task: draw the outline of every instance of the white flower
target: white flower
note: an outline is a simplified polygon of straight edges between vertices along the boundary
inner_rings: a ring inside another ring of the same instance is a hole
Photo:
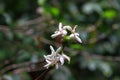
[[[69,37],[71,38],[75,38],[79,43],[82,43],[82,41],[79,37],[79,34],[75,32],[75,30],[77,27],[76,25],[71,31],[71,33]]]
[[[67,59],[70,63],[70,57],[68,57],[68,56],[64,54],[60,55],[59,52],[61,51],[61,47],[60,47],[55,51],[53,47],[51,45],[50,47],[51,51],[51,55],[46,55],[48,56],[44,55],[45,60],[47,63],[44,67],[48,68],[47,69],[51,66],[55,65],[56,69],[58,69],[60,63],[62,66],[64,64],[64,60]]]
[[[59,23],[58,29],[59,28],[56,32],[55,30],[55,33],[50,36],[53,38],[54,38],[60,35],[62,35],[63,38],[66,34],[67,36],[67,31],[66,30],[62,28],[62,23]]]

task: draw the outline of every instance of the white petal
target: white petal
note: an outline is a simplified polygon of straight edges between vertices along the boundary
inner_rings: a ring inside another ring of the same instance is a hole
[[[57,70],[59,66],[57,62],[55,65],[55,66]]]
[[[51,53],[52,55],[55,51],[53,47],[53,46],[50,45]]]
[[[76,40],[80,43],[82,43],[82,40],[77,36],[75,36]]]
[[[71,26],[64,26],[63,29],[65,29],[66,31],[66,29],[70,31],[72,31],[72,30]]]
[[[75,32],[75,30],[77,27],[77,26],[76,24],[72,31]]]
[[[58,31],[57,33],[51,35],[52,38],[54,38],[62,34],[61,33],[61,32]]]
[[[68,37],[73,38],[74,36],[74,34],[70,34],[70,36]]]
[[[74,35],[79,36],[79,33],[74,33]]]
[[[51,63],[47,63],[47,64],[43,66],[46,67],[48,69],[50,67]]]
[[[70,62],[70,57],[64,54],[61,55]]]
[[[46,59],[45,61],[49,64],[51,64],[51,62]]]
[[[47,57],[45,54],[44,56],[45,60]]]
[[[67,35],[67,31],[65,30],[63,30],[62,33],[63,36]]]
[[[60,52],[60,51],[62,48],[63,47],[59,47],[56,51],[56,53]]]
[[[58,27],[59,27],[60,32],[62,29],[62,23],[60,22]]]
[[[60,61],[62,66],[64,63],[64,57],[62,56],[60,56]]]
[[[52,56],[53,55],[46,55],[48,56],[44,55],[45,60],[46,59]]]

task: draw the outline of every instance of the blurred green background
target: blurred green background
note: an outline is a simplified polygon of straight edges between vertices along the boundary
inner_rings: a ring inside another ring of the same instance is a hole
[[[0,0],[0,80],[120,80],[120,0]],[[50,37],[58,27],[59,22],[61,22],[65,25],[69,25],[73,27],[78,24],[77,30],[83,42],[82,44],[77,43],[74,40],[70,41],[66,36],[64,43],[64,49],[65,53],[71,57],[71,63],[60,67],[58,70],[52,69],[44,75],[42,74],[46,71],[42,71],[41,66],[43,63],[39,60],[43,59],[43,55],[50,53],[49,45],[53,45],[57,49],[57,44],[61,44],[59,38],[53,39]],[[44,79],[36,79],[40,76],[45,77]],[[38,68],[33,69],[35,65]],[[33,64],[31,65],[27,65],[28,63]]]

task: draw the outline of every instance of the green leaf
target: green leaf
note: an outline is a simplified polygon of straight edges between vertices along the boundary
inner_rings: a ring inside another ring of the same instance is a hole
[[[38,5],[40,6],[45,4],[46,0],[38,0]]]
[[[99,64],[99,69],[101,70],[104,75],[104,76],[108,77],[112,75],[112,71],[110,65],[108,63],[102,62]]]
[[[0,63],[6,56],[6,55],[4,51],[0,50]]]
[[[83,49],[83,47],[79,44],[73,44],[69,46],[72,48],[75,49]]]
[[[55,7],[51,7],[50,9],[50,13],[51,12],[53,16],[57,17],[59,14],[59,9]]]
[[[103,13],[103,17],[107,18],[108,19],[112,19],[117,16],[117,12],[114,10],[107,10]]]
[[[3,15],[7,24],[10,25],[12,24],[12,18],[10,14],[4,13]]]

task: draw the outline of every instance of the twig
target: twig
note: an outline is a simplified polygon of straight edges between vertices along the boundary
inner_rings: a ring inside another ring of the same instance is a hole
[[[4,68],[0,71],[0,74],[3,74],[11,70],[13,70],[16,71],[14,70],[21,71],[28,71],[26,72],[34,71],[47,69],[43,67],[46,63],[44,60],[40,60],[36,62],[27,62],[19,64],[13,64],[8,66]]]

